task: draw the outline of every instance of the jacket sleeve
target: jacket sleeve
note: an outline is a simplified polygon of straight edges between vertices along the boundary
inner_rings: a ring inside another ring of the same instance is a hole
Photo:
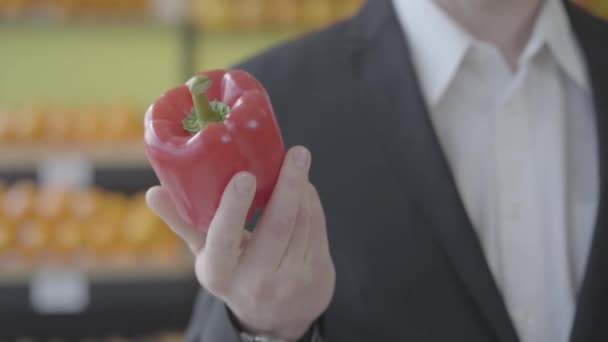
[[[233,324],[228,312],[226,305],[215,297],[206,292],[204,289],[200,289],[189,324],[186,334],[185,341],[190,342],[212,342],[216,341],[229,342],[241,342],[237,328]]]

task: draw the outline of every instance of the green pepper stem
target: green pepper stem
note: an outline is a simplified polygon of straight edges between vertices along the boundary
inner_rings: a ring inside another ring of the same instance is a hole
[[[194,112],[197,118],[203,126],[207,123],[212,122],[217,122],[222,121],[222,117],[217,112],[213,111],[206,96],[206,92],[213,82],[206,75],[198,75],[193,77],[186,83],[191,93],[194,107]]]

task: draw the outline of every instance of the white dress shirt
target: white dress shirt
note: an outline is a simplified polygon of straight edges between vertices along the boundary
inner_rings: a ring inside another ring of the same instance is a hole
[[[583,278],[596,216],[599,192],[597,144],[592,99],[586,68],[562,2],[558,0],[546,0],[536,21],[531,37],[513,72],[495,45],[476,40],[431,0],[394,0],[394,5],[412,53],[419,80],[430,111],[431,119],[452,171],[461,197],[481,243],[488,263],[522,342],[567,342],[572,326],[576,304],[576,296]]]

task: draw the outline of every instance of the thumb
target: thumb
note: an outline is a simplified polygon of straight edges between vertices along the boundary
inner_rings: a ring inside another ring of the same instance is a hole
[[[206,233],[196,229],[189,225],[181,216],[178,212],[173,201],[166,190],[160,186],[155,186],[146,191],[146,201],[151,210],[163,220],[190,248],[194,254],[198,254],[204,245],[206,237]]]

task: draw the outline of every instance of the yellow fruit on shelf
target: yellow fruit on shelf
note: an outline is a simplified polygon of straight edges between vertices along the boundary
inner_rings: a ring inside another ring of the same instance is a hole
[[[130,138],[135,137],[140,130],[141,122],[137,118],[133,110],[127,106],[110,106],[103,114],[102,128],[103,137],[107,140],[114,142],[127,140]]]
[[[48,259],[70,262],[75,261],[108,262],[115,266],[132,266],[137,262],[146,262],[152,265],[169,264],[176,261],[182,246],[181,241],[147,205],[144,191],[130,196],[123,193],[106,191],[96,188],[72,191],[59,187],[49,187],[38,188],[31,180],[21,180],[3,190],[5,184],[0,181],[0,198],[4,214],[0,215],[0,252],[8,251],[26,261],[36,262]],[[81,260],[72,259],[78,256],[82,256]]]
[[[223,29],[230,28],[233,24],[233,17],[232,0],[201,0],[194,3],[194,10],[200,18],[203,26],[207,28],[216,29]]]
[[[0,15],[5,16],[14,17],[23,16],[27,10],[29,5],[33,1],[29,0],[3,0],[0,9]]]
[[[21,180],[10,186],[4,193],[2,200],[2,212],[6,218],[12,221],[17,221],[32,217],[34,213],[34,209],[37,190],[35,183],[29,180]]]
[[[14,247],[15,241],[15,225],[9,221],[4,219],[0,219],[0,255],[10,249]]]
[[[129,205],[133,208],[139,209],[146,208],[147,208],[147,204],[145,200],[146,196],[145,192],[138,192],[134,194],[129,198]]]
[[[65,218],[69,216],[70,194],[65,188],[50,186],[41,188],[36,197],[35,205],[36,214],[41,218],[49,222],[53,222]]]
[[[25,108],[14,113],[13,124],[11,128],[13,137],[17,142],[26,143],[30,143],[34,141],[40,141],[44,134],[43,134],[45,115],[46,115],[42,107],[37,106],[35,107]]]
[[[146,205],[144,193],[138,193],[131,198],[131,203],[121,229],[122,242],[126,244],[130,248],[134,250],[142,250],[151,248],[153,244],[159,241],[162,237],[161,232],[164,227],[164,223]]]
[[[102,135],[103,126],[101,122],[103,118],[103,112],[96,110],[89,113],[83,111],[79,111],[73,118],[74,120],[73,125],[74,137],[79,141],[89,143],[95,143],[100,141],[100,135]]]
[[[81,223],[73,219],[66,219],[59,222],[54,225],[52,231],[52,250],[57,252],[61,255],[66,256],[70,256],[79,249],[83,247],[83,227]]]
[[[68,110],[56,109],[51,111],[50,111],[44,125],[45,139],[52,143],[66,143],[71,141],[74,137],[74,118],[75,114]]]
[[[83,221],[92,218],[102,211],[102,192],[97,189],[86,189],[74,192],[70,195],[69,210],[70,215],[75,219]]]
[[[5,142],[9,142],[14,140],[13,128],[14,124],[15,118],[14,114],[10,112],[6,109],[0,108],[0,143]]]
[[[104,195],[103,198],[104,205],[103,209],[104,211],[103,215],[111,218],[117,221],[122,219],[129,206],[131,202],[126,194],[115,192],[109,192]]]
[[[39,219],[31,218],[18,223],[15,228],[15,235],[17,251],[23,256],[27,258],[34,258],[48,251],[50,245],[52,232],[50,225]]]
[[[158,224],[155,228],[154,238],[148,249],[149,255],[151,257],[158,261],[165,262],[174,262],[179,255],[179,253],[183,244],[167,226],[163,224]]]
[[[67,17],[72,16],[76,13],[78,8],[78,3],[82,0],[55,0],[56,2],[56,7],[55,12],[61,16],[62,17]]]
[[[248,0],[246,1],[236,1],[234,4],[233,13],[235,14],[234,21],[238,27],[243,28],[260,28],[263,22],[265,11],[264,0]]]
[[[86,223],[83,232],[83,242],[86,248],[94,253],[95,255],[100,256],[106,255],[112,252],[112,250],[118,247],[118,237],[119,224],[114,221],[106,219],[104,217]]]
[[[297,19],[298,6],[297,5],[297,0],[284,0],[280,1],[272,0],[266,0],[265,6],[266,10],[266,19],[269,25],[277,27],[285,27],[292,26],[296,23]]]
[[[300,20],[302,24],[308,27],[320,27],[327,24],[331,22],[332,16],[332,2],[325,0],[309,0],[300,2],[300,7],[298,12],[300,13]]]
[[[139,213],[135,213],[128,216],[121,229],[122,242],[131,249],[135,251],[143,249],[154,240],[155,224],[154,220],[145,215]]]

